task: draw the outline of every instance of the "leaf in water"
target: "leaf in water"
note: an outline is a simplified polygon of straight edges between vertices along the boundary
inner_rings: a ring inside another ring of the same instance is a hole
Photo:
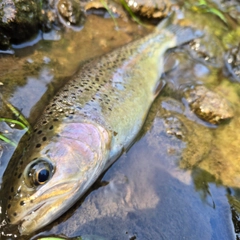
[[[227,24],[226,18],[224,16],[220,11],[214,8],[210,8],[206,10],[208,11],[207,12],[211,13],[219,17],[223,22]]]
[[[210,6],[210,5],[207,1],[203,0],[199,0],[196,4],[192,5],[188,3],[185,3],[185,6],[193,11],[200,13],[210,13],[218,17],[226,24],[228,24],[226,19],[224,15],[221,11],[214,7]]]

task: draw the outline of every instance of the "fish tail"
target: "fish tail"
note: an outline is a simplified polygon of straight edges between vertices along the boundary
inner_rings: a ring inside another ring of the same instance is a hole
[[[156,31],[167,31],[168,33],[172,33],[174,38],[175,38],[175,42],[176,46],[186,43],[192,40],[203,36],[203,32],[199,30],[193,28],[189,26],[180,26],[179,24],[175,24],[176,21],[177,23],[176,13],[174,12],[172,13],[171,13],[169,17],[160,22],[156,28]]]

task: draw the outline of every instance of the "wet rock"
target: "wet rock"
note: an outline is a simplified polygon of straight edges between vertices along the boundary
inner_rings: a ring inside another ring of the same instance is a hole
[[[223,59],[224,51],[220,41],[214,35],[210,34],[205,34],[204,38],[199,38],[194,40],[189,43],[190,53],[193,57],[195,59],[197,59],[202,62],[215,67],[220,68],[223,66]]]
[[[197,116],[205,121],[210,123],[213,124],[219,124],[225,120],[229,120],[229,119],[233,118],[233,111],[228,101],[218,94],[214,92],[207,89],[206,87],[202,86],[196,86],[195,88],[187,90],[184,94],[186,99],[189,104],[191,109]]]
[[[10,43],[19,43],[33,36],[38,30],[38,15],[40,10],[38,1],[14,0],[1,0],[0,3],[0,46],[2,49],[6,49]]]
[[[83,18],[83,14],[80,8],[80,5],[78,1],[74,0],[60,0],[57,5],[58,10],[59,14],[59,18],[62,23],[67,25],[68,26],[82,26]]]
[[[156,0],[158,1],[152,0],[127,0],[126,3],[132,12],[143,17],[152,18],[163,18],[167,16],[171,9],[171,5],[175,4],[175,1],[167,0]],[[82,3],[82,5],[84,5],[85,10],[96,9],[100,10],[101,9],[105,9],[107,4],[109,10],[114,14],[118,16],[125,17],[127,12],[124,8],[122,3],[121,0],[109,1],[105,1],[104,5],[103,2],[99,0],[94,0],[86,3]]]
[[[0,49],[5,50],[7,50],[9,45],[10,45],[9,39],[10,38],[5,35],[6,34],[0,33]]]
[[[240,45],[239,45],[235,47],[234,47],[227,52],[225,59],[227,69],[231,75],[236,81],[240,81]]]
[[[45,0],[41,1],[37,0],[32,1],[20,0],[0,0],[0,50],[7,50],[11,44],[18,44],[28,40],[35,37],[39,30],[46,32],[56,28],[59,29],[63,25],[69,27],[82,27],[84,19],[84,15],[80,3],[76,0]]]
[[[109,1],[93,0],[94,1],[81,2],[81,5],[85,10],[88,14],[93,14],[100,15],[105,17],[109,17],[109,15],[108,11],[111,11],[111,14],[115,17],[119,17],[126,18],[126,13],[123,8],[123,7],[120,3],[120,2]],[[106,9],[106,5],[107,7],[109,9]]]
[[[128,0],[126,1],[131,10],[135,13],[137,13],[141,15],[142,16],[150,18],[162,18],[167,16],[171,9],[171,6],[176,2],[169,0]]]
[[[182,139],[186,135],[186,131],[185,127],[178,118],[174,116],[171,116],[164,119],[164,122],[166,129],[167,134],[176,136],[178,139]]]

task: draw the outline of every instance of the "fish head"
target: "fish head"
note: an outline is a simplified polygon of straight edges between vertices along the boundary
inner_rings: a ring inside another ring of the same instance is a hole
[[[48,135],[44,142],[41,142],[41,146],[37,145],[39,141],[38,136],[34,136],[29,148],[20,161],[22,164],[17,166],[19,175],[10,179],[8,190],[6,209],[7,218],[10,224],[18,224],[19,231],[23,235],[27,235],[39,229],[48,224],[60,216],[76,202],[96,180],[103,170],[108,157],[109,147],[109,133],[100,125],[89,123],[73,123],[60,124],[55,131]]]

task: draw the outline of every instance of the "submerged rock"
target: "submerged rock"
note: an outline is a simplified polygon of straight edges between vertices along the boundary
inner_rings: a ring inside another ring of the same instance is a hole
[[[125,2],[127,7],[134,13],[141,16],[141,17],[154,18],[163,18],[167,16],[171,10],[172,5],[177,3],[175,1],[171,0],[126,0]],[[85,10],[94,9],[106,9],[106,5],[110,11],[114,14],[125,17],[128,10],[124,9],[123,2],[122,0],[106,1],[96,0],[92,0],[94,1],[89,1],[81,3],[81,4],[85,6]]]
[[[228,101],[218,94],[214,92],[207,89],[206,87],[202,86],[196,86],[195,88],[187,90],[185,94],[186,99],[189,104],[191,109],[197,116],[205,121],[210,123],[213,124],[218,124],[225,120],[229,120],[229,119],[233,118],[233,110],[232,110]]]
[[[169,0],[128,0],[126,1],[131,10],[135,13],[137,13],[141,15],[142,16],[150,18],[162,18],[167,16],[171,9],[171,6],[176,2]]]
[[[66,21],[67,25],[80,25],[82,20],[81,15],[82,13],[80,9],[80,3],[75,0],[60,0],[58,3],[58,11],[62,18]]]
[[[231,75],[236,81],[240,81],[240,45],[239,45],[235,47],[234,47],[228,51],[228,52],[226,56],[226,65],[227,69]]]

